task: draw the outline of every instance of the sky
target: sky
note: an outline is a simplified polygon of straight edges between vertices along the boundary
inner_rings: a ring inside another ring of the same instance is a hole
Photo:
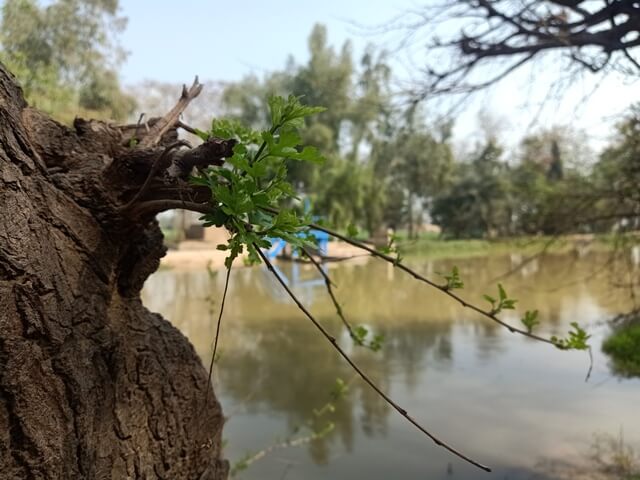
[[[355,59],[369,42],[383,48],[389,45],[392,37],[375,37],[356,25],[382,26],[421,2],[404,0],[325,0],[321,1],[287,0],[237,0],[225,2],[214,0],[153,1],[121,0],[121,12],[130,20],[120,40],[130,55],[120,70],[124,84],[134,84],[146,79],[189,84],[196,74],[203,80],[237,80],[251,73],[261,76],[270,71],[284,68],[287,59],[291,54],[299,64],[308,60],[307,38],[315,22],[327,25],[329,42],[338,48],[347,40],[352,40]],[[560,100],[556,98],[543,103],[554,76],[553,65],[538,65],[526,67],[492,89],[475,96],[458,117],[454,133],[456,143],[469,146],[477,141],[487,128],[493,128],[506,145],[514,144],[525,134],[557,125],[571,126],[585,131],[594,150],[601,148],[611,137],[615,121],[631,103],[640,101],[640,85],[610,74],[605,80],[588,75],[581,81],[566,87]],[[412,59],[418,63],[424,52],[418,47],[412,54]],[[396,68],[402,78],[404,68]],[[483,120],[479,121],[480,112],[484,112]],[[397,67],[407,64],[400,60]],[[402,54],[394,55],[397,62]]]
[[[202,78],[221,80],[237,80],[251,72],[260,73],[284,67],[287,58],[290,54],[301,61],[307,58],[307,38],[315,22],[328,25],[330,43],[340,46],[347,39],[352,39],[356,51],[361,51],[366,44],[374,39],[361,34],[354,22],[370,25],[384,23],[411,7],[412,3],[405,0],[325,0],[321,1],[287,0],[236,0],[229,2],[198,0],[185,0],[180,4],[173,1],[156,0],[151,8],[150,3],[133,0],[121,0],[122,13],[130,20],[121,41],[130,54],[122,72],[124,82],[135,82],[144,78],[182,82],[197,74]]]

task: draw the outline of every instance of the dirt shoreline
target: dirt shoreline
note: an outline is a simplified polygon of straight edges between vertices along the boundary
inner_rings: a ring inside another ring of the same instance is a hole
[[[227,256],[227,252],[215,249],[216,245],[210,242],[196,241],[185,241],[180,243],[177,249],[170,249],[165,256],[161,259],[160,268],[166,268],[180,270],[199,270],[209,268],[215,270],[224,269],[224,261]],[[344,242],[329,242],[327,256],[334,258],[344,259],[354,257],[358,258],[369,257],[364,251]],[[234,266],[244,266],[245,253],[234,263]]]

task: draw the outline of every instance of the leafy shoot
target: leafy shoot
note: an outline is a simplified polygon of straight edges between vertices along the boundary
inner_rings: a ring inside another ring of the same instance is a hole
[[[533,329],[541,322],[537,318],[539,313],[537,309],[532,311],[526,311],[524,315],[521,319],[522,324],[524,325],[528,333],[532,333]]]
[[[587,334],[585,330],[580,327],[576,321],[571,323],[572,330],[570,330],[567,338],[559,338],[555,336],[551,336],[551,340],[557,348],[564,350],[586,350],[590,348],[588,341],[591,335]]]
[[[459,274],[459,270],[457,266],[454,266],[450,274],[440,274],[446,280],[446,284],[441,288],[448,290],[460,289],[464,288],[464,284]]]
[[[491,304],[491,309],[490,314],[495,315],[503,310],[510,309],[515,309],[515,305],[517,300],[509,298],[507,294],[502,285],[499,282],[498,287],[498,299],[486,294],[482,296],[486,300]]]
[[[256,248],[271,248],[271,238],[281,238],[294,247],[314,246],[306,235],[310,218],[306,216],[300,217],[294,210],[282,210],[275,216],[266,214],[263,210],[277,208],[280,203],[296,198],[294,188],[287,180],[286,160],[294,160],[319,163],[325,160],[315,147],[302,147],[299,130],[303,127],[305,117],[324,111],[324,108],[307,106],[300,103],[300,97],[290,96],[286,99],[275,96],[268,99],[272,124],[270,129],[265,131],[254,131],[235,121],[225,120],[214,120],[208,132],[197,131],[198,135],[205,140],[211,138],[234,139],[238,142],[233,149],[233,156],[227,160],[227,165],[209,167],[190,179],[193,184],[208,187],[211,192],[213,212],[201,216],[204,226],[223,226],[232,234],[226,245],[218,245],[218,249],[230,252],[224,264],[228,269],[235,258],[246,250],[249,263],[261,263]]]

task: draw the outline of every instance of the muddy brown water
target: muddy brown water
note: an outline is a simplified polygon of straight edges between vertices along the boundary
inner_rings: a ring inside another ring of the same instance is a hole
[[[386,336],[383,349],[376,353],[353,347],[336,317],[317,272],[311,266],[282,263],[277,265],[298,296],[337,337],[354,358],[394,399],[426,427],[473,458],[494,468],[490,474],[474,469],[425,438],[360,381],[295,306],[263,267],[241,268],[232,273],[214,381],[218,395],[229,418],[224,433],[227,457],[232,463],[283,440],[299,429],[298,438],[309,434],[309,424],[320,430],[330,422],[336,426],[328,435],[301,446],[275,449],[237,476],[246,479],[530,479],[579,478],[592,467],[597,438],[623,438],[624,445],[640,453],[640,380],[613,376],[600,346],[609,329],[604,320],[630,306],[629,292],[613,285],[605,254],[593,254],[579,259],[571,255],[550,255],[531,262],[502,281],[510,297],[518,298],[518,311],[505,313],[504,318],[517,325],[519,312],[533,308],[540,310],[539,334],[564,336],[574,320],[586,327],[592,336],[594,367],[589,382],[584,381],[590,362],[586,352],[565,352],[515,335],[463,308],[440,293],[379,261],[331,264],[329,268],[348,319]],[[224,272],[162,270],[148,280],[143,293],[145,305],[169,318],[191,341],[207,366],[211,357],[213,333],[224,282]],[[483,292],[495,295],[496,278],[523,260],[517,255],[450,260],[412,260],[412,266],[433,278],[457,265],[466,285],[461,295],[481,305]],[[314,412],[328,401],[337,377],[349,384],[348,394],[334,403],[335,410],[318,417]]]

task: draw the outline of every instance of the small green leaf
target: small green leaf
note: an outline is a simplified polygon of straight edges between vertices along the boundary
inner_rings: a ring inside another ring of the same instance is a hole
[[[450,274],[446,275],[442,275],[448,283],[443,287],[447,290],[460,289],[464,288],[464,284],[460,277],[458,267],[454,266]]]
[[[524,315],[521,319],[522,324],[526,327],[528,333],[531,333],[535,327],[540,323],[537,319],[538,315],[538,309],[533,311],[526,311]]]
[[[515,305],[517,301],[518,300],[512,299],[505,299],[501,301],[500,306],[501,309],[516,309]]]
[[[333,388],[331,393],[334,398],[334,399],[338,399],[342,397],[347,393],[349,388],[348,387],[347,383],[345,382],[340,378],[336,378],[336,380]]]
[[[498,283],[498,287],[499,295],[500,300],[503,301],[507,299],[507,295],[502,285],[503,284]]]
[[[501,284],[498,284],[498,292],[500,298],[496,299],[488,295],[483,296],[487,301],[491,303],[492,307],[492,314],[496,314],[505,309],[515,309],[515,305],[518,300],[508,298],[508,296],[505,290]]]
[[[485,294],[484,293],[483,298],[492,304],[494,304],[496,303],[496,299],[495,299],[489,295]]]
[[[556,347],[565,350],[573,349],[578,350],[586,350],[590,348],[588,341],[591,336],[575,322],[570,323],[572,330],[569,330],[568,337],[563,339],[553,336],[549,339],[554,343]]]
[[[363,345],[366,337],[368,334],[368,329],[361,325],[353,329],[354,339],[358,345]]]
[[[369,345],[369,347],[372,351],[376,352],[380,350],[382,348],[383,344],[385,338],[383,334],[375,334],[373,338]]]
[[[359,232],[358,231],[357,227],[352,223],[350,223],[347,228],[347,235],[352,238],[356,238],[357,237]]]

